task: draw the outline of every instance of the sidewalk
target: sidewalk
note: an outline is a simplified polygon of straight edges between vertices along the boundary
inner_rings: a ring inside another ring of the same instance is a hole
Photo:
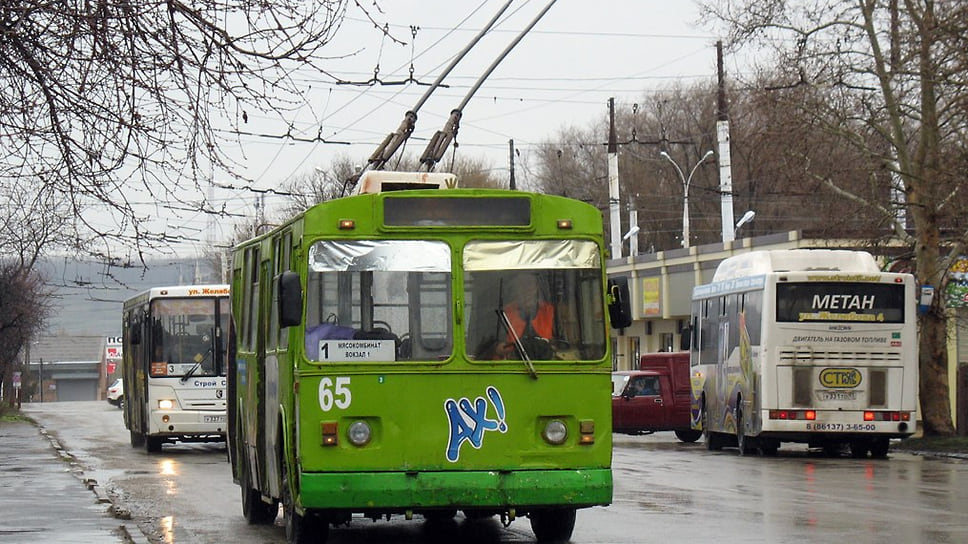
[[[133,542],[123,521],[112,517],[110,500],[101,493],[94,482],[85,482],[83,473],[56,441],[30,422],[2,420],[0,424],[0,490],[0,541],[15,543],[58,543],[113,544]]]

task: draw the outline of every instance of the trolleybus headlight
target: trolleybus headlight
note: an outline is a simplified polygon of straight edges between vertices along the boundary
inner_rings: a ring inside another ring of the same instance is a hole
[[[175,405],[174,400],[170,399],[160,399],[158,405],[160,410],[169,410],[173,409]]]
[[[548,422],[545,427],[543,433],[543,437],[549,444],[559,445],[565,442],[568,433],[566,425],[560,420],[555,419]]]
[[[347,430],[347,436],[349,441],[356,446],[362,446],[367,444],[371,438],[371,427],[364,421],[356,421],[349,426]]]

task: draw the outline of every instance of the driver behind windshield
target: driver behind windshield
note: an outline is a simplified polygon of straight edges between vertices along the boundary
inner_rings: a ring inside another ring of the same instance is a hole
[[[555,314],[554,306],[546,300],[546,290],[537,275],[532,273],[518,273],[510,279],[508,291],[509,297],[503,308],[514,334],[506,330],[506,338],[498,353],[498,357],[513,358],[515,351],[515,334],[527,348],[534,346],[534,340],[547,342],[553,339]],[[545,353],[551,349],[549,345],[538,348],[538,353],[530,353],[533,349],[528,349],[530,358],[546,358]]]

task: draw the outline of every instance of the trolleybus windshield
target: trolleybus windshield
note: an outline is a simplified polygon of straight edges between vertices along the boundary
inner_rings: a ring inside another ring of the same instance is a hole
[[[464,280],[464,318],[467,350],[470,359],[485,360],[517,359],[522,360],[599,360],[605,355],[605,333],[602,297],[602,282],[598,249],[595,243],[587,240],[514,240],[510,241],[476,241],[466,244],[463,254]]]
[[[378,362],[446,359],[452,352],[451,308],[450,285],[452,276],[450,250],[447,243],[436,241],[394,240],[317,241],[309,250],[309,267],[307,279],[305,353],[308,360],[323,362]]]

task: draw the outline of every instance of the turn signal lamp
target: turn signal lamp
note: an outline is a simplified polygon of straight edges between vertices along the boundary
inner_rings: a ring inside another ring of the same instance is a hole
[[[160,399],[158,405],[159,405],[159,409],[164,410],[172,410],[175,405],[175,401],[171,399]]]
[[[337,422],[321,422],[322,440],[322,446],[334,446],[338,444],[338,440],[337,436],[338,430],[338,426]]]
[[[579,423],[580,436],[579,441],[580,444],[589,445],[594,443],[595,424],[593,420],[581,420]]]
[[[339,230],[351,230],[355,229],[355,220],[349,219],[340,219],[338,225]]]
[[[776,420],[816,420],[816,410],[805,410],[801,411],[795,410],[769,410],[769,418]]]
[[[569,230],[573,228],[573,224],[572,220],[568,219],[558,219],[557,222],[557,228],[563,230]]]
[[[906,421],[910,421],[911,416],[911,412],[887,411],[864,411],[864,421],[890,421],[895,422]]]

